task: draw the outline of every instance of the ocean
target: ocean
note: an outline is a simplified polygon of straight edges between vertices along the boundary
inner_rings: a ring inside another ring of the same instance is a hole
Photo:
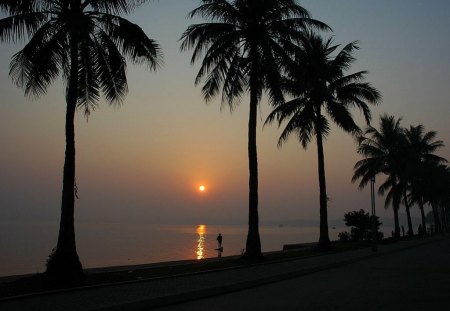
[[[236,255],[241,253],[245,247],[247,227],[242,225],[229,225],[223,226],[203,224],[183,225],[142,224],[100,223],[78,223],[76,227],[77,249],[84,268],[130,265],[191,259],[199,259],[217,257],[219,253],[214,249],[218,248],[217,236],[220,232],[223,237],[223,251],[222,256]],[[36,273],[45,271],[46,260],[52,249],[56,244],[58,228],[57,223],[43,222],[0,222],[0,276]],[[317,241],[319,232],[317,227],[292,227],[291,226],[260,226],[260,233],[263,252],[281,250],[284,244],[288,244]],[[330,230],[331,239],[337,238],[337,230]]]
[[[89,268],[144,264],[179,260],[212,258],[218,256],[218,244],[216,239],[219,232],[223,237],[223,251],[221,256],[237,255],[242,253],[245,247],[247,232],[247,225],[229,225],[187,224],[183,225],[155,224],[92,223],[76,223],[77,250],[84,268]],[[58,222],[0,222],[0,276],[5,276],[45,272],[46,260],[52,249],[56,244],[58,229]],[[317,242],[319,235],[319,226],[310,227],[306,226],[261,225],[260,230],[261,243],[263,252],[282,250],[284,244]],[[330,227],[330,240],[337,240],[339,232],[349,231],[348,227]],[[382,226],[385,236],[392,231],[390,227]]]

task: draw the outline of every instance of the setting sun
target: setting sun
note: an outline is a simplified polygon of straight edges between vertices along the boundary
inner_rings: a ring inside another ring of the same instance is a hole
[[[204,185],[200,185],[198,189],[199,189],[200,192],[203,192],[207,189],[206,188]]]

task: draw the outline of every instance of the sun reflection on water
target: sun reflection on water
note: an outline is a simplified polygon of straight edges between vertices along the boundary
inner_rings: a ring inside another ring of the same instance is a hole
[[[197,228],[197,232],[198,236],[197,245],[196,251],[197,259],[200,260],[205,258],[204,254],[205,242],[206,230],[206,226],[204,225],[198,225]]]

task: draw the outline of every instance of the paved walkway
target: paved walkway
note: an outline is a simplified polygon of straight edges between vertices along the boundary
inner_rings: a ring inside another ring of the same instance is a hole
[[[294,278],[221,295],[176,304],[155,309],[159,311],[245,311],[249,310],[268,311],[280,310],[287,311],[381,311],[414,311],[437,310],[450,310],[450,239],[444,239],[436,242],[391,253],[384,256],[379,256],[330,269]]]
[[[179,302],[197,299],[234,291],[288,279],[370,258],[433,242],[443,239],[440,237],[422,240],[402,241],[394,244],[379,246],[378,253],[373,253],[370,248],[319,256],[317,256],[274,263],[261,264],[212,272],[207,272],[175,277],[158,278],[142,281],[108,286],[94,287],[20,298],[21,299],[0,300],[0,310],[5,311],[13,310],[18,311],[24,310],[49,311],[106,310],[110,311],[121,310],[146,310]]]

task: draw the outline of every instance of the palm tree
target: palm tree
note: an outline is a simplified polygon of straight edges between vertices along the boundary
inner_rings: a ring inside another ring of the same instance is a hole
[[[309,13],[293,0],[202,0],[201,5],[190,13],[190,17],[200,16],[209,20],[209,22],[189,26],[182,36],[181,50],[193,49],[192,64],[204,55],[195,83],[199,84],[202,79],[207,77],[202,90],[204,97],[207,102],[217,95],[222,91],[222,104],[228,104],[231,110],[235,107],[236,103],[246,92],[250,92],[250,107],[248,129],[249,191],[249,226],[244,258],[257,259],[262,257],[258,223],[258,170],[256,136],[257,122],[257,109],[263,93],[267,92],[269,100],[274,106],[284,101],[280,86],[281,76],[280,72],[285,63],[289,61],[289,52],[296,47],[293,42],[299,41],[307,27],[326,29],[327,25],[311,19]]]
[[[422,226],[425,230],[426,226],[424,207],[424,189],[426,189],[429,177],[428,174],[430,166],[442,164],[447,162],[445,159],[434,154],[434,152],[445,146],[441,140],[435,140],[437,133],[434,131],[425,132],[424,126],[420,124],[416,126],[410,126],[410,128],[405,130],[405,135],[408,151],[406,157],[408,164],[409,175],[410,177],[408,183],[409,197],[404,202],[418,203],[421,212]]]
[[[444,166],[445,169],[444,169],[442,185],[442,190],[440,196],[440,203],[442,212],[442,216],[443,230],[444,228],[446,233],[450,231],[450,169],[448,166]]]
[[[27,96],[36,97],[45,94],[49,85],[61,74],[66,84],[66,121],[65,125],[66,145],[64,168],[60,227],[57,245],[48,262],[47,274],[63,277],[69,275],[81,275],[82,267],[77,254],[74,227],[74,201],[76,193],[75,176],[75,156],[74,119],[77,108],[83,110],[86,116],[95,108],[102,92],[109,104],[121,104],[128,90],[126,76],[126,59],[138,64],[147,64],[152,71],[157,68],[161,60],[161,54],[158,44],[147,37],[141,28],[120,16],[129,13],[144,1],[92,0],[22,0],[18,1],[0,0],[0,9],[6,12],[8,16],[0,20],[0,42],[10,41],[15,42],[30,37],[24,48],[14,55],[10,67],[10,75],[18,87],[23,88]]]
[[[400,208],[401,202],[405,203],[404,196],[406,185],[404,181],[397,172],[388,175],[387,179],[379,187],[378,194],[382,196],[386,194],[385,203],[385,207],[386,209],[392,206],[394,211],[394,225],[395,223],[394,231],[395,237],[398,238],[400,237],[400,233],[399,218],[398,212]],[[409,205],[406,205],[407,219],[409,227],[408,226],[409,230],[412,230],[412,225],[410,216]],[[410,231],[407,233],[410,234]]]
[[[316,137],[318,160],[318,168],[320,195],[320,235],[318,246],[325,249],[331,247],[328,230],[327,200],[324,153],[323,148],[323,141],[330,132],[330,124],[324,112],[326,112],[331,120],[346,132],[353,134],[360,134],[360,129],[354,121],[350,109],[357,106],[363,113],[367,122],[370,122],[371,116],[368,104],[377,104],[381,98],[379,92],[368,83],[363,82],[367,72],[362,71],[345,76],[345,71],[349,68],[355,59],[352,55],[358,47],[356,42],[348,44],[333,57],[333,52],[338,49],[340,45],[334,45],[332,39],[324,40],[319,36],[313,33],[308,33],[301,41],[301,48],[296,54],[296,62],[287,71],[287,76],[284,86],[287,93],[294,98],[275,108],[267,119],[266,123],[272,122],[277,119],[279,126],[286,120],[287,124],[278,141],[280,147],[293,132],[297,135],[300,142],[306,150],[314,135]]]
[[[354,174],[352,178],[352,182],[356,182],[360,178],[359,189],[361,190],[369,183],[371,179],[380,174],[384,174],[388,176],[385,182],[379,187],[378,193],[381,195],[388,191],[385,201],[385,207],[387,208],[392,204],[394,213],[395,231],[395,237],[400,237],[400,230],[398,212],[402,197],[402,185],[399,184],[399,173],[403,160],[402,150],[404,150],[404,131],[400,124],[402,118],[396,119],[394,116],[382,115],[380,119],[379,130],[371,126],[367,127],[363,135],[358,138],[358,151],[364,158],[356,163],[354,167]]]
[[[409,195],[408,199],[411,204],[418,204],[421,215],[421,224],[423,229],[424,229],[423,233],[426,233],[426,217],[424,208],[425,202],[425,188],[424,188],[426,181],[426,171],[425,169],[426,165],[421,165],[416,168],[416,172],[411,182],[409,191]]]
[[[446,207],[448,210],[450,183],[450,168],[443,164],[430,163],[427,167],[427,180],[423,190],[426,203],[427,202],[431,205],[433,213],[435,225],[435,231],[440,232],[443,230],[446,224],[445,211]]]

